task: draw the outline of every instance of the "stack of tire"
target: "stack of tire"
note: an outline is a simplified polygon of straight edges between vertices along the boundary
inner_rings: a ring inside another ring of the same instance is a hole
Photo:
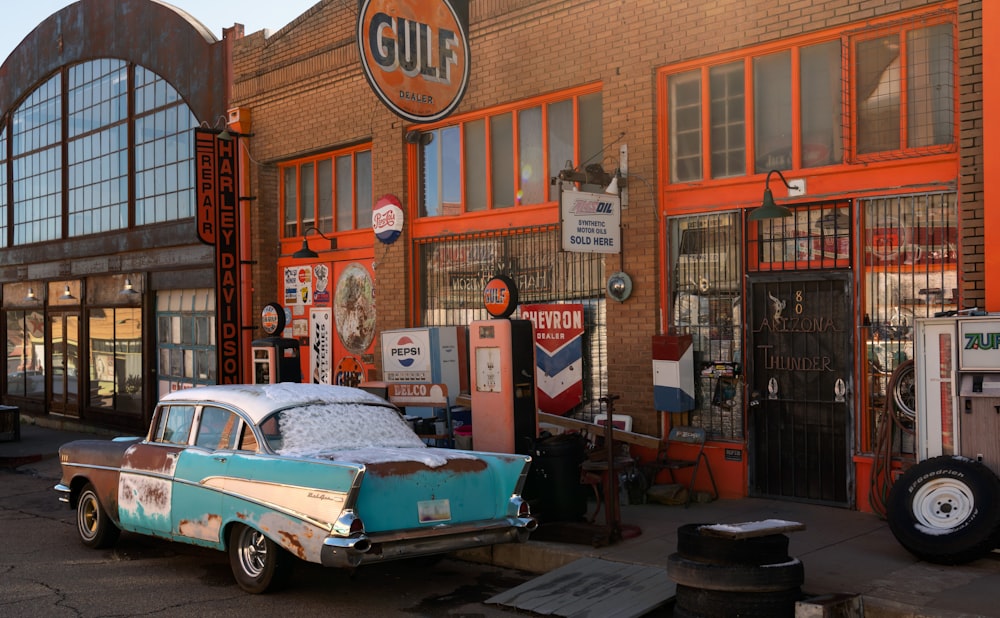
[[[668,557],[668,575],[677,584],[673,616],[681,618],[715,618],[720,617],[775,618],[795,616],[795,603],[803,598],[801,587],[804,580],[804,569],[802,563],[788,554],[788,537],[782,533],[738,538],[731,538],[706,533],[701,529],[708,524],[685,524],[678,528],[677,552]]]

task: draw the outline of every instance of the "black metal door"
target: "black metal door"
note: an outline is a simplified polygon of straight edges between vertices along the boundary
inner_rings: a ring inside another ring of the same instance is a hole
[[[750,389],[749,434],[750,472],[750,491],[752,495],[850,506],[852,494],[849,462],[852,379],[852,336],[850,278],[846,273],[812,274],[752,275],[749,280],[750,301],[748,311],[750,353],[747,381]]]

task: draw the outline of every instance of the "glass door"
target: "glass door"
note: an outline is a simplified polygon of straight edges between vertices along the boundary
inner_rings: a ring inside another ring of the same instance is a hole
[[[51,390],[50,413],[79,418],[79,355],[78,346],[80,330],[80,316],[78,312],[49,314],[49,329],[51,341],[49,360]]]

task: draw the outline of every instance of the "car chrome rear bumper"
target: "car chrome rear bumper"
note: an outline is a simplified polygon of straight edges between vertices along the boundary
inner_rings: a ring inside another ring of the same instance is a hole
[[[321,559],[323,566],[341,568],[418,556],[452,552],[457,550],[503,543],[525,542],[539,523],[532,517],[515,518],[498,521],[493,521],[380,534],[364,535],[353,537],[328,537],[324,542]]]

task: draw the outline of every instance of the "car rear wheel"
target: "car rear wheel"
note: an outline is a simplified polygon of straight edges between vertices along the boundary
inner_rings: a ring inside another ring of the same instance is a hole
[[[96,549],[101,549],[113,546],[119,537],[121,530],[112,522],[100,501],[92,484],[88,483],[83,489],[78,499],[77,508],[77,528],[82,542],[85,546]]]
[[[260,532],[247,526],[236,525],[231,529],[228,549],[231,567],[237,583],[246,592],[257,594],[277,590],[286,582],[292,566],[292,558],[284,549]]]

